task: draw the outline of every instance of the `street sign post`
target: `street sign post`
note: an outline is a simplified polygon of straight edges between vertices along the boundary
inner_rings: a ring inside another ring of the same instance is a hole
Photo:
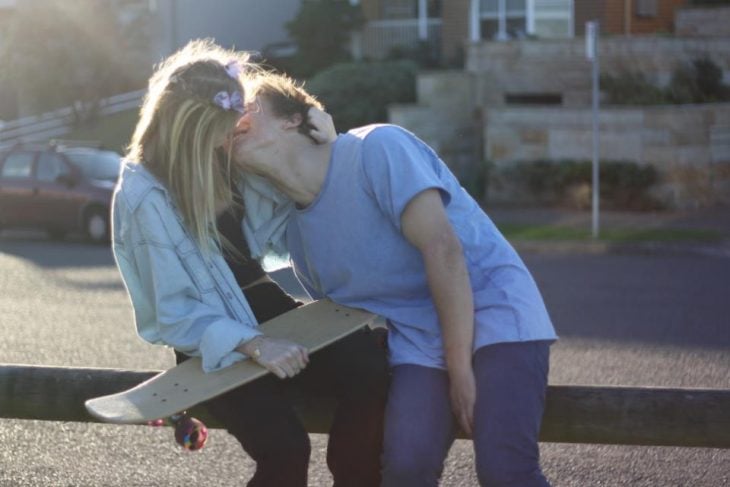
[[[600,190],[599,167],[599,132],[600,100],[599,77],[600,69],[598,49],[599,35],[599,23],[596,21],[590,21],[586,23],[585,35],[586,37],[586,54],[587,58],[592,64],[592,237],[596,240],[599,236],[599,200]]]

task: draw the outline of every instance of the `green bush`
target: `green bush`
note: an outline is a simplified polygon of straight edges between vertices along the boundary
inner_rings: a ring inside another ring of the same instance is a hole
[[[547,204],[578,204],[571,194],[572,190],[589,187],[592,183],[592,161],[580,161],[570,160],[558,161],[538,160],[536,161],[517,163],[502,169],[500,177],[519,191],[527,192],[533,200]],[[643,166],[632,162],[618,161],[601,161],[599,165],[600,191],[601,199],[607,207],[618,209],[646,209],[658,207],[658,203],[649,195],[649,190],[658,180],[656,169],[652,166]]]
[[[390,61],[401,60],[410,60],[415,62],[421,69],[435,69],[441,67],[441,53],[439,48],[432,42],[424,41],[420,41],[414,46],[397,46],[392,48],[388,53],[386,60]]]
[[[416,98],[416,80],[417,66],[412,60],[374,63],[346,63],[335,65],[319,73],[306,84],[306,89],[324,103],[328,111],[333,117],[336,126],[339,131],[345,131],[358,126],[387,121],[387,105],[394,103],[413,103]]]
[[[706,58],[694,60],[690,65],[682,66],[674,71],[668,90],[668,97],[675,103],[709,103],[730,100],[730,89],[723,84],[723,70],[712,61]]]
[[[655,86],[643,74],[636,72],[623,72],[619,74],[602,74],[601,79],[601,89],[606,97],[606,102],[611,105],[644,105],[705,103],[730,101],[730,86],[723,85],[723,70],[713,61],[707,57],[695,59],[692,63],[679,66],[673,71],[670,85],[665,89]]]
[[[287,73],[298,78],[308,78],[321,70],[340,62],[350,61],[350,54],[347,48],[351,32],[363,24],[364,19],[360,5],[352,5],[348,0],[321,0],[316,2],[303,2],[300,9],[295,18],[286,24],[286,28],[291,37],[296,41],[299,48],[298,53],[288,62]]]
[[[492,161],[487,160],[479,163],[469,165],[466,171],[462,174],[457,174],[460,184],[477,202],[482,203],[487,198],[488,182],[496,167]]]
[[[601,89],[606,97],[606,102],[610,105],[653,105],[670,103],[670,99],[665,92],[665,91],[649,82],[643,74],[636,72],[624,72],[616,75],[608,74],[602,74],[600,81]]]

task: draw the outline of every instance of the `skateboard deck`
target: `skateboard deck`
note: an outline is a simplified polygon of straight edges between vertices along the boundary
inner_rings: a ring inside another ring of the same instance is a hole
[[[103,421],[124,424],[138,424],[172,416],[198,404],[265,375],[269,372],[252,360],[243,360],[221,370],[209,373],[203,373],[200,358],[194,357],[130,389],[115,394],[89,399],[84,404],[91,415]],[[260,329],[265,335],[275,338],[285,338],[305,347],[312,353],[360,329],[372,321],[375,316],[365,311],[338,305],[328,300],[320,300],[292,310],[260,325]]]

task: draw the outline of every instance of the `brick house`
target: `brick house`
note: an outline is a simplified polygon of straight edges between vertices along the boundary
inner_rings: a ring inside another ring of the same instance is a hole
[[[429,43],[438,49],[446,62],[462,57],[464,43],[483,40],[505,40],[530,37],[543,38],[569,38],[583,35],[586,21],[599,20],[603,34],[624,35],[673,32],[676,10],[688,4],[687,0],[353,0],[361,5],[367,22],[356,44],[356,57],[383,58],[395,46],[412,46],[420,41]]]
[[[689,4],[688,0],[582,0],[575,3],[575,27],[577,35],[582,35],[586,21],[597,19],[601,22],[602,33],[618,35],[647,34],[674,32],[674,23],[675,15],[678,9]]]

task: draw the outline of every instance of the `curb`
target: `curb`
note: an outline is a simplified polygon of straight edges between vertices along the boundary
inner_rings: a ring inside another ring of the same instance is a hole
[[[592,255],[615,254],[652,255],[699,255],[711,257],[730,258],[730,240],[713,243],[699,242],[641,242],[619,243],[588,241],[527,241],[515,240],[510,242],[519,253],[548,254],[581,254]]]

